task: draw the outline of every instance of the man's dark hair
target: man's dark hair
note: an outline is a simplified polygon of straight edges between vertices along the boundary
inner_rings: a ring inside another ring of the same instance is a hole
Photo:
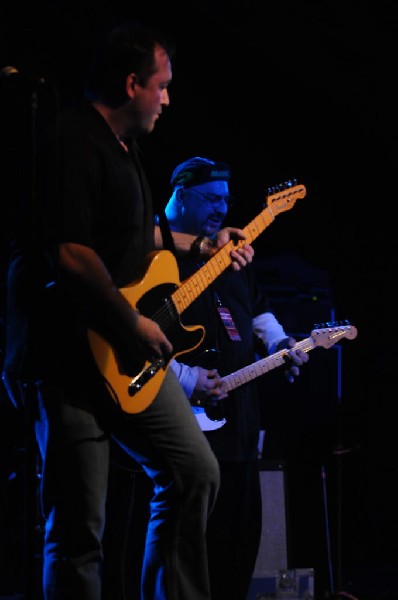
[[[124,89],[124,85],[127,75],[133,72],[137,74],[139,84],[143,87],[155,71],[154,54],[156,47],[160,46],[165,50],[170,59],[174,56],[175,50],[174,43],[170,37],[160,31],[150,28],[139,22],[129,22],[115,27],[104,36],[97,48],[94,55],[84,91],[86,98],[91,101],[100,100],[112,108],[116,108],[126,101],[126,93]]]

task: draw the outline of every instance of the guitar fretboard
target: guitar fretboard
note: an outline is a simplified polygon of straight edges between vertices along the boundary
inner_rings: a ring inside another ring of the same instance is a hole
[[[181,283],[180,287],[171,295],[172,300],[179,315],[231,264],[231,259],[230,254],[232,250],[240,248],[247,243],[251,244],[270,224],[274,220],[276,215],[292,208],[297,198],[305,196],[306,192],[305,186],[300,185],[284,190],[270,198],[266,208],[249,223],[243,230],[245,239],[235,242],[231,240],[225,245],[197,271],[191,276]]]

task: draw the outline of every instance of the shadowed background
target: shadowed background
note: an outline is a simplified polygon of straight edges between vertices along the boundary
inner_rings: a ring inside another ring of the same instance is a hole
[[[261,384],[272,399],[264,403],[265,458],[287,458],[291,468],[289,479],[293,567],[317,567],[328,585],[324,538],[324,509],[319,467],[326,466],[330,488],[329,506],[334,568],[339,581],[343,562],[342,584],[378,597],[393,598],[391,581],[398,569],[397,466],[395,411],[395,295],[396,279],[394,219],[397,127],[394,87],[398,12],[395,1],[366,7],[360,2],[235,1],[173,2],[137,7],[131,2],[40,2],[28,7],[18,3],[3,7],[0,25],[0,66],[13,65],[23,74],[44,77],[49,88],[71,95],[80,91],[92,47],[103,29],[123,19],[138,18],[172,32],[177,44],[170,95],[171,103],[159,120],[154,133],[140,141],[158,210],[166,203],[171,190],[168,177],[177,163],[195,154],[230,163],[232,170],[231,190],[238,200],[227,219],[229,224],[243,227],[263,209],[269,187],[293,178],[307,187],[307,195],[281,216],[254,242],[259,279],[273,299],[275,311],[290,332],[307,337],[315,324],[328,319],[347,319],[358,328],[358,339],[341,343],[341,350],[315,351],[294,388],[282,387],[274,374]],[[7,253],[9,200],[19,175],[14,156],[29,157],[32,132],[28,125],[32,109],[30,94],[20,93],[10,115],[2,110],[2,273]],[[23,462],[23,440],[19,440],[19,422],[3,397],[1,456],[3,530],[18,556],[19,526],[9,532],[9,497],[19,499],[18,470]],[[3,550],[4,580],[12,580],[15,560],[8,546]],[[55,110],[55,94],[46,91],[39,93],[40,110]],[[363,583],[372,571],[376,574],[371,582]]]

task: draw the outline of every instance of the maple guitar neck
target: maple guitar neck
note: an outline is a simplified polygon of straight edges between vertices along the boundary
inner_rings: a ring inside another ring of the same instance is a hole
[[[304,197],[306,194],[306,189],[304,185],[300,185],[293,188],[288,188],[276,195],[273,201],[268,203],[266,208],[258,215],[242,230],[245,236],[245,240],[239,240],[237,243],[231,240],[216,252],[216,254],[205,263],[199,270],[182,282],[180,286],[175,292],[171,294],[171,298],[179,315],[231,264],[231,259],[230,255],[231,251],[241,247],[247,243],[250,244],[266,229],[280,212],[290,210],[298,197]]]
[[[222,381],[225,383],[226,391],[230,391],[274,369],[283,365],[288,354],[292,348],[287,348],[279,351],[254,363],[226,376],[222,377]],[[312,337],[309,337],[295,344],[293,350],[301,350],[307,353],[316,347],[316,345]]]
[[[222,377],[222,381],[225,383],[226,391],[230,391],[284,364],[285,360],[292,348],[285,348],[269,356],[259,360],[226,376]],[[312,331],[311,336],[296,343],[293,348],[295,350],[301,350],[307,353],[313,349],[320,346],[325,348],[329,348],[345,337],[349,339],[354,339],[357,335],[357,328],[351,325],[333,326]]]

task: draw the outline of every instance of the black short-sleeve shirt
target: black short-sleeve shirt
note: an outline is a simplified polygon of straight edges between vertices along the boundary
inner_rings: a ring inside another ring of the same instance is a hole
[[[76,108],[66,110],[61,116],[60,122],[50,132],[51,143],[45,150],[45,168],[47,175],[43,175],[43,213],[45,217],[45,234],[51,242],[75,242],[93,248],[104,262],[118,287],[124,286],[136,277],[141,268],[146,254],[154,248],[153,235],[153,220],[150,191],[139,161],[138,154],[133,148],[127,153],[101,115],[89,105],[82,105]]]
[[[205,368],[217,368],[221,375],[227,375],[253,362],[256,358],[255,336],[253,332],[253,318],[270,310],[268,299],[260,290],[256,282],[253,270],[250,265],[237,272],[228,267],[183,313],[180,321],[185,325],[204,325],[206,334],[204,340],[199,348],[178,358],[188,364],[200,364],[203,356],[207,357]],[[222,416],[226,417],[226,424],[221,428],[205,433],[218,459],[225,462],[238,462],[255,459],[258,454],[258,441],[261,419],[258,393],[256,381],[252,381],[231,391],[227,399],[222,402]],[[231,340],[218,311],[219,304],[229,310],[240,337],[238,341]],[[198,265],[189,259],[179,259],[180,275],[182,281],[198,269]],[[204,351],[213,349],[217,351],[214,362],[208,361],[212,354]]]
[[[154,234],[151,196],[149,186],[142,169],[136,147],[132,146],[129,152],[123,147],[99,112],[90,105],[84,103],[65,109],[41,131],[37,165],[37,212],[35,216],[36,236],[19,234],[10,263],[8,276],[7,335],[5,369],[18,375],[33,377],[59,372],[76,373],[92,360],[87,341],[87,326],[90,316],[83,308],[79,298],[65,292],[56,282],[56,254],[58,245],[63,242],[73,242],[90,247],[99,255],[119,288],[127,285],[138,277],[145,267],[145,257],[154,247]],[[35,248],[30,247],[27,241],[34,239]],[[24,220],[29,228],[29,218]]]

